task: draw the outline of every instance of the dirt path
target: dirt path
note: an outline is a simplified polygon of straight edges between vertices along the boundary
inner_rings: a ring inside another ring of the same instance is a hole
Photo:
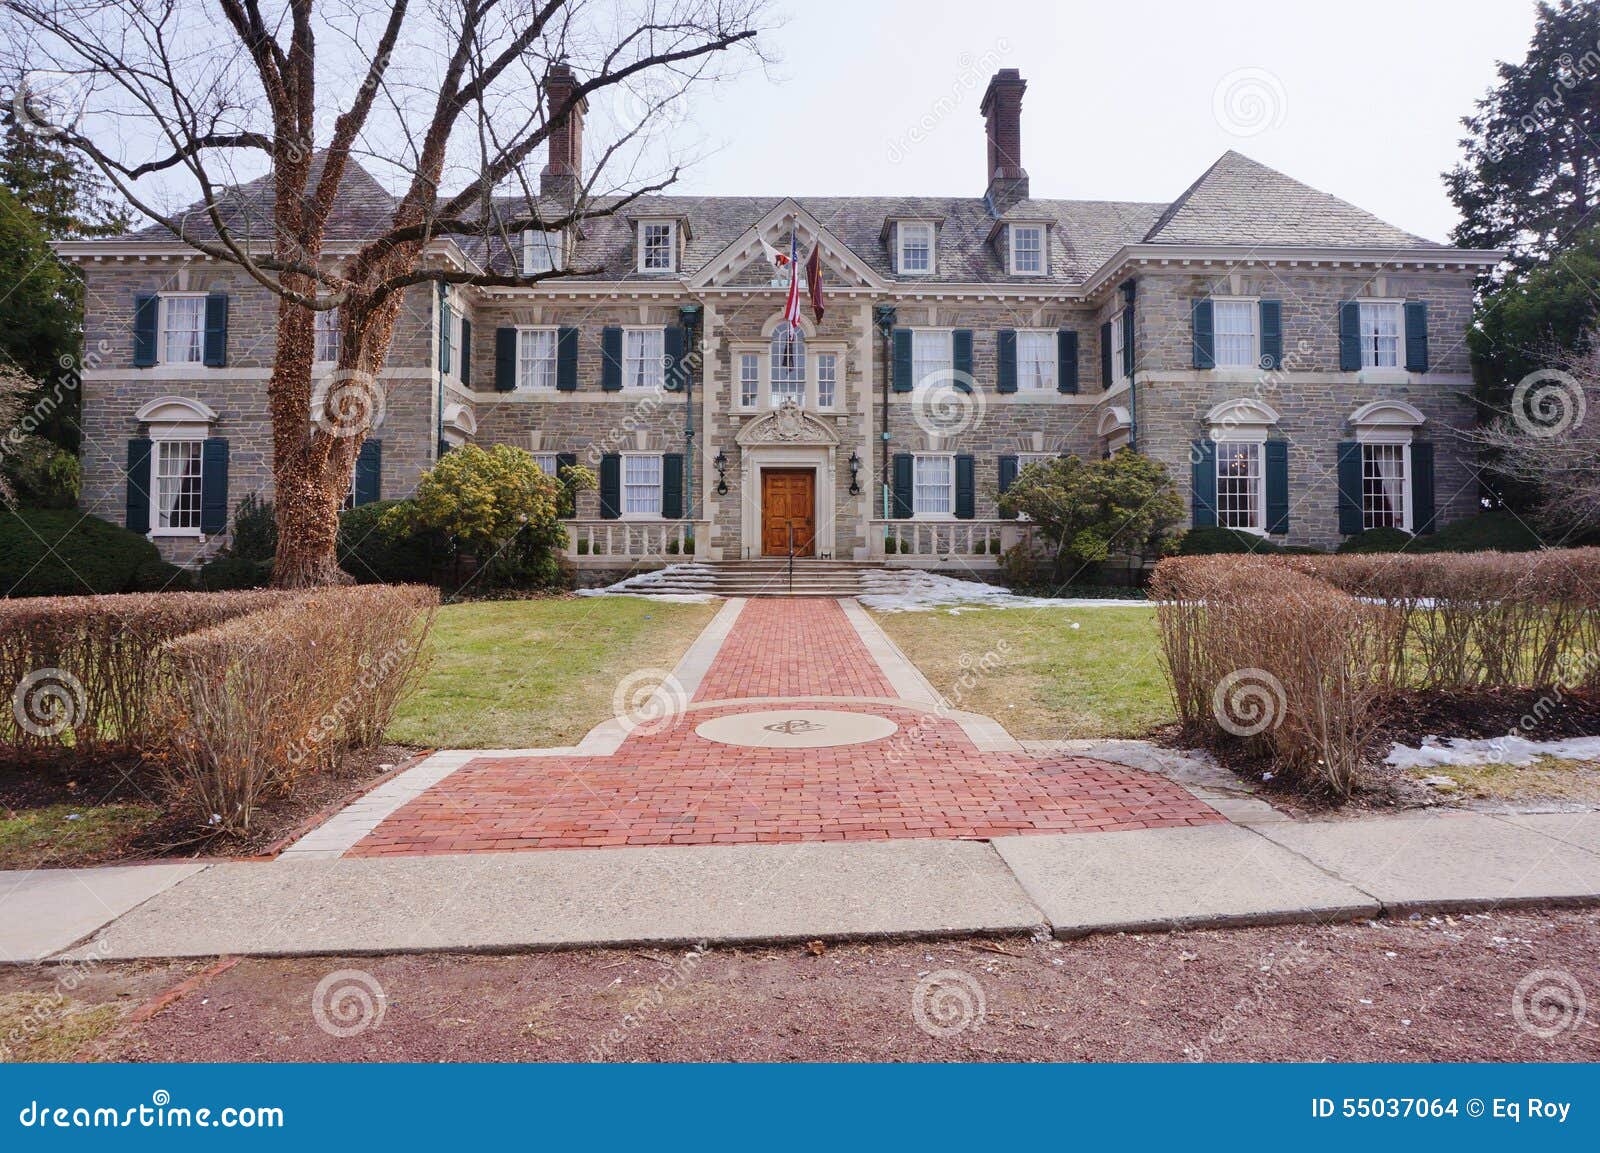
[[[832,946],[814,954],[803,947],[695,952],[645,950],[522,955],[245,960],[216,973],[205,963],[101,967],[71,994],[80,1005],[53,1025],[100,1013],[99,1039],[70,1042],[80,1059],[169,1060],[948,1060],[1600,1060],[1600,1012],[1544,1040],[1522,1024],[1514,1008],[1519,983],[1536,970],[1558,971],[1583,984],[1592,1007],[1600,998],[1600,910],[1423,919],[1409,922],[1109,937],[1066,943],[1012,940]],[[55,989],[59,971],[0,971],[0,1004],[17,1005]],[[338,970],[360,971],[324,990],[322,1020],[334,1030],[370,1023],[343,1038],[321,1027],[312,1008],[318,985]],[[184,995],[136,1025],[137,1009],[187,979]],[[44,1047],[49,1034],[33,1036],[37,1056],[68,1054]]]

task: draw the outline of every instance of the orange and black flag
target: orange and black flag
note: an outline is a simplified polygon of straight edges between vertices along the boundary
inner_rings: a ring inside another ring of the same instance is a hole
[[[819,245],[814,245],[806,266],[806,271],[810,300],[816,321],[819,325],[822,321],[825,308]]]

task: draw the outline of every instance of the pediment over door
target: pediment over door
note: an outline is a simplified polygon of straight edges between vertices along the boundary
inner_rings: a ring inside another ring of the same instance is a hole
[[[783,445],[836,447],[839,443],[838,435],[824,422],[802,411],[792,400],[788,400],[778,409],[747,422],[740,428],[735,439],[739,446]]]

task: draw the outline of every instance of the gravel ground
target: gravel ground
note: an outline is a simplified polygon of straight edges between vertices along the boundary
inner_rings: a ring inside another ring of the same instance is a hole
[[[1535,979],[1546,990],[1567,979],[1600,998],[1600,909],[1427,918],[1409,921],[1102,937],[1064,943],[1022,939],[863,944],[708,951],[599,951],[500,956],[427,955],[242,961],[217,973],[203,963],[106,966],[86,975],[73,996],[81,1012],[116,1003],[119,1020],[77,1050],[78,1059],[165,1060],[920,1060],[1588,1060],[1600,1060],[1600,1012],[1542,1039],[1518,1021],[1518,985],[1537,970],[1566,974]],[[58,969],[0,970],[0,996],[24,997],[53,989]],[[319,1026],[313,1006],[319,984],[340,969],[360,971],[324,992],[322,1017],[332,1028],[368,1026],[341,1038]],[[133,1024],[139,1007],[187,979],[188,991],[149,1018]],[[363,1018],[363,994],[382,1017]]]

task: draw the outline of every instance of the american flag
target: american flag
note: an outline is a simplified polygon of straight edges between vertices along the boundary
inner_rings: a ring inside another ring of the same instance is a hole
[[[801,310],[797,240],[797,227],[791,230],[791,243],[788,261],[790,280],[783,318],[792,332],[798,330]]]

